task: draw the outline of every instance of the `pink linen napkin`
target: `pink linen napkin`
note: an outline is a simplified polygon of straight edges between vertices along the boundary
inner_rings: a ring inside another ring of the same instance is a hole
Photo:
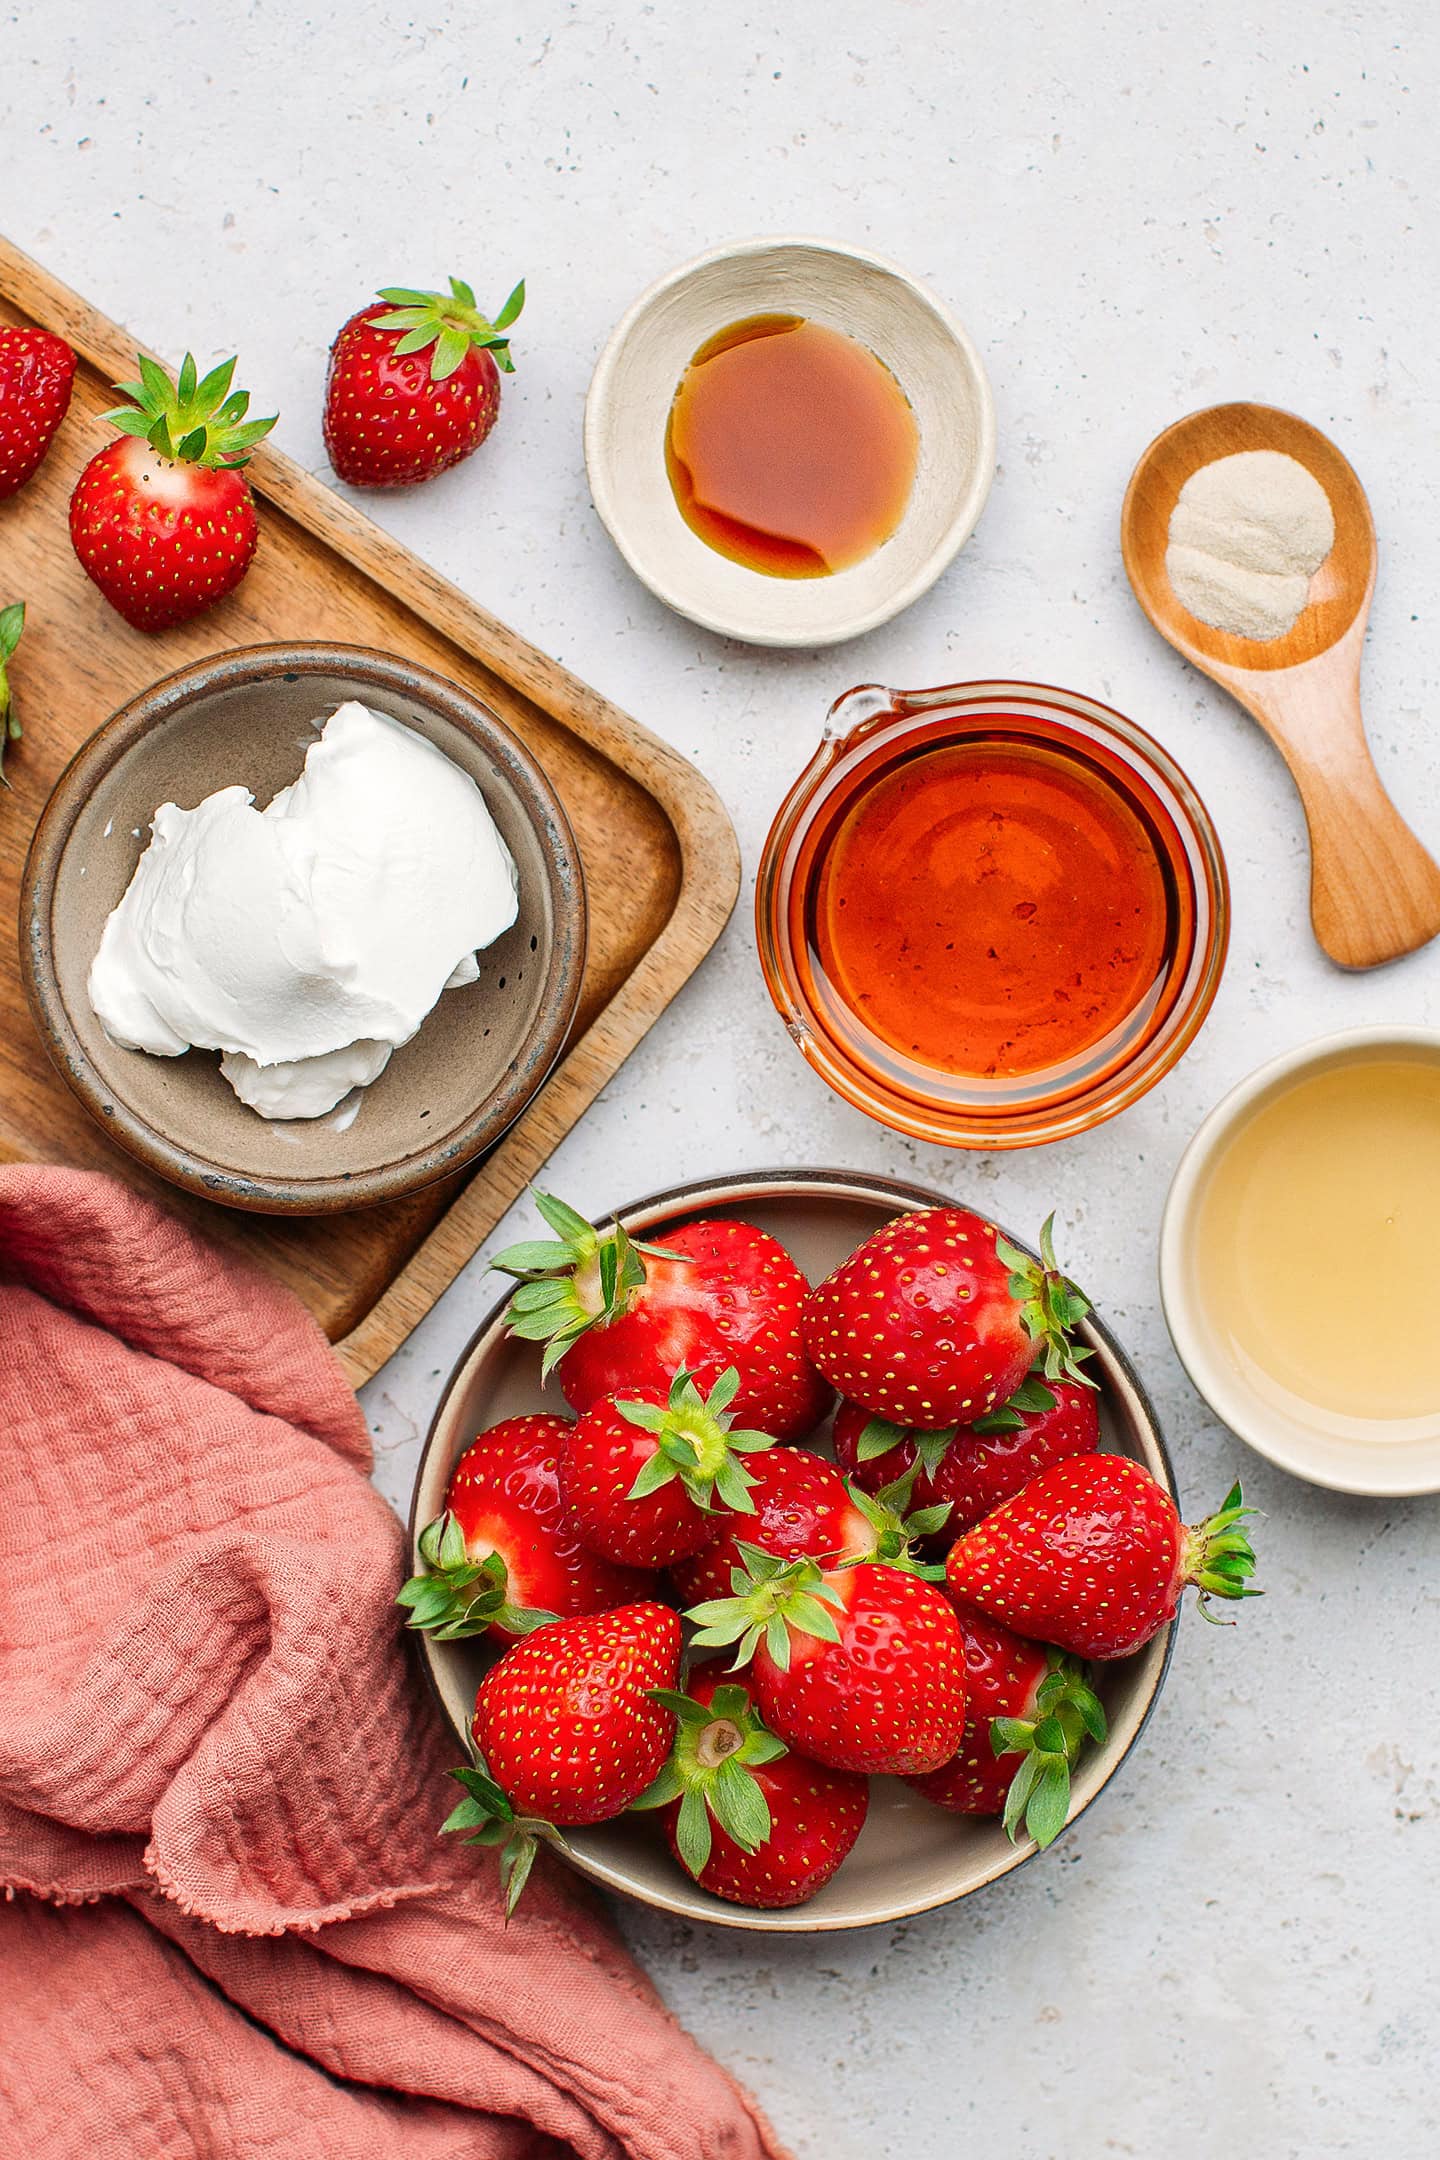
[[[516,1919],[503,1925],[493,1854],[436,1835],[456,1791],[442,1772],[456,1758],[406,1653],[392,1599],[402,1572],[402,1529],[368,1481],[370,1441],[337,1359],[291,1293],[212,1249],[136,1193],[90,1172],[0,1167],[0,1885],[0,2148],[34,2159],[263,2160],[462,2160],[777,2160],[781,2150],[751,2100],[674,2024],[582,1888],[559,1866],[538,1869]]]

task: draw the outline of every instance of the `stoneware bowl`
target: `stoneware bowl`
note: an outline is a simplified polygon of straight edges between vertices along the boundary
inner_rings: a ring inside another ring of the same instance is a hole
[[[560,800],[530,755],[489,709],[467,691],[405,660],[342,646],[310,644],[239,649],[180,671],[130,702],[97,731],[62,774],[37,827],[22,882],[20,940],[27,994],[45,1045],[63,1077],[112,1138],[160,1175],[199,1195],[246,1210],[282,1214],[324,1213],[388,1202],[462,1168],[495,1142],[541,1085],[566,1040],[583,976],[586,910],[578,853]],[[418,731],[475,778],[519,868],[518,922],[481,956],[479,985],[443,995],[419,1031],[364,1093],[321,1120],[270,1122],[239,1104],[210,1052],[161,1059],[113,1045],[91,1012],[85,984],[106,917],[126,888],[161,802],[192,807],[217,787],[240,780],[262,804],[299,773],[316,728],[341,701],[354,698]]]
[[[813,647],[853,638],[892,618],[930,588],[974,529],[987,497],[995,467],[995,414],[989,383],[973,341],[935,295],[894,264],[871,254],[809,238],[758,238],[715,249],[672,271],[642,294],[613,331],[593,374],[585,414],[585,454],[595,508],[631,569],[666,604],[709,629],[756,644]],[[874,352],[895,376],[913,407],[919,430],[919,463],[909,506],[897,532],[866,560],[828,577],[793,579],[767,575],[718,555],[689,528],[676,505],[666,470],[664,444],[669,410],[680,378],[699,346],[737,320],[770,313],[799,314],[847,333]]]
[[[1202,1122],[1179,1162],[1167,1199],[1161,1231],[1160,1286],[1166,1319],[1178,1354],[1196,1388],[1227,1426],[1253,1449],[1291,1474],[1331,1489],[1359,1495],[1393,1497],[1440,1492],[1440,1410],[1417,1418],[1376,1420],[1320,1414],[1293,1397],[1262,1390],[1264,1378],[1248,1374],[1213,1322],[1197,1257],[1197,1228],[1212,1170],[1246,1122],[1298,1082],[1345,1065],[1397,1058],[1440,1066],[1440,1029],[1379,1025],[1323,1037],[1266,1064],[1237,1085]],[[1416,1328],[1433,1324],[1433,1317],[1416,1312]]]
[[[946,1815],[897,1780],[873,1780],[869,1819],[852,1854],[832,1881],[808,1904],[783,1911],[754,1911],[714,1898],[694,1884],[673,1860],[652,1818],[632,1816],[568,1835],[569,1858],[580,1871],[609,1888],[669,1912],[734,1928],[786,1932],[830,1930],[887,1922],[944,1905],[983,1887],[1022,1864],[1035,1850],[1028,1842],[1012,1847],[997,1822]],[[912,1208],[951,1204],[947,1195],[882,1179],[818,1170],[758,1173],[690,1185],[620,1211],[629,1230],[649,1237],[702,1217],[737,1215],[779,1236],[813,1282],[818,1281],[884,1222]],[[419,1466],[411,1513],[412,1550],[420,1530],[442,1510],[452,1466],[475,1435],[504,1416],[565,1405],[556,1387],[540,1392],[535,1346],[507,1339],[503,1300],[486,1317],[446,1384]],[[1106,1745],[1086,1751],[1073,1778],[1071,1821],[1105,1788],[1139,1736],[1164,1680],[1170,1654],[1173,1626],[1134,1657],[1098,1668],[1110,1731]],[[1081,1330],[1096,1354],[1091,1369],[1102,1382],[1104,1445],[1141,1461],[1173,1494],[1173,1476],[1155,1415],[1127,1357],[1106,1327],[1091,1316]],[[476,1642],[438,1643],[416,1636],[427,1675],[463,1756],[477,1685],[493,1654]]]

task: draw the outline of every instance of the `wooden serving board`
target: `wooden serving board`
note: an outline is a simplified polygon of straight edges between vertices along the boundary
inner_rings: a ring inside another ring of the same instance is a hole
[[[733,825],[713,788],[687,761],[457,590],[285,455],[263,444],[248,471],[260,502],[261,542],[253,568],[236,594],[194,622],[152,637],[130,629],[83,576],[68,541],[67,500],[82,466],[109,434],[97,417],[116,402],[110,385],[134,375],[136,341],[0,239],[0,323],[35,322],[64,336],[81,357],[71,409],[40,473],[0,509],[0,603],[27,602],[26,636],[10,676],[25,735],[5,759],[12,790],[0,802],[0,1160],[66,1162],[117,1172],[296,1288],[336,1343],[355,1385],[369,1377],[417,1324],[710,950],[734,906],[740,871]],[[239,1214],[161,1184],[110,1143],[51,1067],[30,1019],[19,974],[16,929],[20,872],[35,823],[59,772],[96,727],[130,696],[182,665],[238,645],[293,639],[339,640],[413,658],[472,689],[526,741],[562,797],[589,874],[590,946],[576,1027],[561,1062],[529,1108],[474,1173],[381,1208],[328,1218],[284,1219]]]

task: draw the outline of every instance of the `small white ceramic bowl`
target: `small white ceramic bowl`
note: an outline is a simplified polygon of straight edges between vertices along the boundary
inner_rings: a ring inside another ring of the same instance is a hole
[[[756,644],[810,648],[852,638],[890,619],[931,587],[975,528],[991,484],[996,456],[994,401],[978,352],[964,329],[930,291],[897,266],[875,255],[810,238],[756,238],[715,249],[673,270],[646,291],[622,318],[596,364],[585,411],[585,453],[594,507],[634,573],[673,609],[712,630]],[[715,552],[690,529],[676,505],[664,459],[666,425],[676,386],[699,346],[734,322],[766,313],[794,313],[846,332],[874,352],[895,376],[912,404],[919,430],[919,463],[909,506],[896,533],[867,559],[829,577],[790,580],[754,571]]]
[[[1196,1263],[1196,1228],[1209,1177],[1222,1152],[1252,1115],[1302,1078],[1349,1063],[1398,1056],[1440,1063],[1440,1030],[1402,1026],[1379,1026],[1324,1036],[1264,1065],[1236,1086],[1204,1119],[1179,1162],[1165,1206],[1160,1243],[1160,1290],[1166,1318],[1178,1355],[1198,1391],[1235,1435],[1279,1467],[1314,1484],[1347,1493],[1378,1497],[1412,1496],[1440,1491],[1440,1409],[1419,1418],[1375,1421],[1334,1417],[1314,1423],[1257,1391],[1210,1322]]]

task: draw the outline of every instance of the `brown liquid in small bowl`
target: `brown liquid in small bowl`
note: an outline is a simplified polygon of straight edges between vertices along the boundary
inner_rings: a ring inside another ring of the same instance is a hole
[[[1181,772],[1138,728],[1090,700],[1036,686],[998,682],[904,695],[867,687],[838,702],[822,749],[783,805],[767,843],[757,894],[757,928],[767,985],[802,1052],[839,1093],[888,1125],[933,1141],[976,1147],[1017,1147],[1087,1129],[1131,1102],[1173,1065],[1202,1023],[1223,967],[1228,914],[1223,858],[1206,812]]]
[[[823,577],[862,561],[893,535],[905,514],[915,476],[919,442],[916,418],[897,379],[875,354],[843,332],[796,315],[772,314],[737,321],[711,338],[695,353],[678,386],[666,429],[666,464],[677,505],[693,532],[719,553],[765,575],[793,578]]]

